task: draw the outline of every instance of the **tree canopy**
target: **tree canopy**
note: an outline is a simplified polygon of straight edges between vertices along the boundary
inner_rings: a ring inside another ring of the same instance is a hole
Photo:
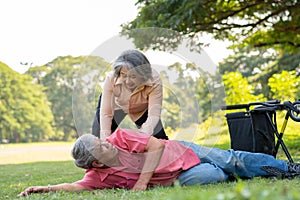
[[[280,49],[293,50],[300,48],[300,2],[297,0],[268,0],[266,1],[250,0],[245,1],[235,0],[149,0],[138,0],[136,4],[139,6],[139,12],[136,18],[127,24],[123,24],[123,34],[128,30],[149,27],[157,27],[169,29],[178,32],[178,35],[160,35],[165,38],[164,43],[158,44],[154,47],[158,48],[162,45],[173,46],[179,41],[182,35],[189,37],[192,45],[205,44],[205,41],[201,40],[201,33],[209,33],[213,35],[215,39],[226,40],[232,41],[236,45],[242,46],[265,47],[279,47]],[[152,44],[161,41],[161,38],[157,37],[149,40]],[[144,47],[149,47],[148,43],[141,43],[137,41],[136,44]]]
[[[51,109],[53,113],[55,122],[54,127],[56,133],[56,139],[60,139],[67,140],[71,137],[76,136],[75,132],[79,132],[80,134],[88,132],[91,127],[93,117],[96,106],[95,99],[98,100],[99,94],[99,88],[95,86],[104,80],[104,71],[108,68],[108,64],[102,58],[94,56],[81,56],[77,57],[67,56],[60,56],[43,66],[31,67],[26,73],[33,76],[34,80],[44,86],[47,97],[51,103]]]
[[[55,134],[51,125],[53,121],[53,116],[50,108],[50,104],[44,92],[45,88],[41,85],[33,83],[32,77],[20,74],[12,70],[6,65],[0,62],[0,68],[1,74],[0,83],[1,87],[0,98],[1,99],[0,104],[0,143],[2,139],[7,139],[14,142],[27,141],[37,141],[50,138]]]

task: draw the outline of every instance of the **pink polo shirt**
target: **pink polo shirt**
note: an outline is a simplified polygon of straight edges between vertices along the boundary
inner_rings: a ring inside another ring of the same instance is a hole
[[[139,177],[143,164],[145,154],[144,154],[146,146],[150,137],[149,135],[131,130],[123,129],[119,129],[106,139],[106,140],[122,150],[119,154],[119,159],[123,166],[104,169],[98,168],[94,168],[86,170],[86,174],[82,180],[76,182],[74,183],[79,184],[89,190],[112,188],[124,188],[129,189],[133,187]],[[174,140],[160,140],[165,144],[165,148],[159,164],[149,182],[148,187],[151,187],[159,185],[168,186],[172,184],[178,177],[181,172],[201,163],[196,154],[189,148]]]

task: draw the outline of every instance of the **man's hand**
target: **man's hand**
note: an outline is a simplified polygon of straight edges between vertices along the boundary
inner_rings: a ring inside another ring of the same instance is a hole
[[[146,183],[142,181],[138,180],[134,186],[133,189],[135,191],[143,191],[147,189],[147,186],[148,182]]]
[[[18,193],[17,197],[27,196],[33,193],[45,193],[53,191],[70,191],[79,192],[87,189],[84,188],[84,187],[78,184],[74,184],[74,183],[71,184],[65,183],[56,185],[48,186],[33,186],[29,187],[19,194]]]
[[[31,186],[33,187],[29,187],[19,194],[18,193],[17,197],[27,196],[33,193],[42,193],[49,192],[50,190],[50,185],[49,187],[47,186]]]

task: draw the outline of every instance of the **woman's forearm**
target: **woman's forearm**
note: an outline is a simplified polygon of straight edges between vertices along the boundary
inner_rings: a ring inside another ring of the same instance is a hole
[[[100,137],[103,136],[105,137],[103,139],[111,134],[111,126],[114,113],[113,103],[114,99],[113,91],[112,90],[112,86],[109,78],[108,77],[105,81],[104,85],[104,89],[102,93],[102,98],[101,100],[99,116],[100,120]]]
[[[154,132],[154,130],[158,123],[160,119],[158,116],[148,116],[147,120],[145,122],[140,129],[141,132],[148,134],[153,134]]]

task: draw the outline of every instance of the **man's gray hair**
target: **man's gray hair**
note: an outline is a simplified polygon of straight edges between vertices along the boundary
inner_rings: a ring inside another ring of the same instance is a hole
[[[86,134],[81,136],[76,140],[76,141],[73,147],[72,152],[72,157],[74,158],[74,162],[76,166],[82,168],[87,169],[92,168],[92,162],[96,160],[96,159],[93,155],[95,146],[95,142],[96,138],[94,135],[90,134]]]
[[[130,69],[134,69],[138,75],[142,76],[146,80],[148,80],[152,78],[152,68],[150,63],[145,55],[141,52],[137,50],[133,49],[134,50],[127,50],[121,53],[121,55],[117,58],[113,64],[114,73],[115,77],[118,77],[120,75],[120,71],[122,67],[127,67]]]

